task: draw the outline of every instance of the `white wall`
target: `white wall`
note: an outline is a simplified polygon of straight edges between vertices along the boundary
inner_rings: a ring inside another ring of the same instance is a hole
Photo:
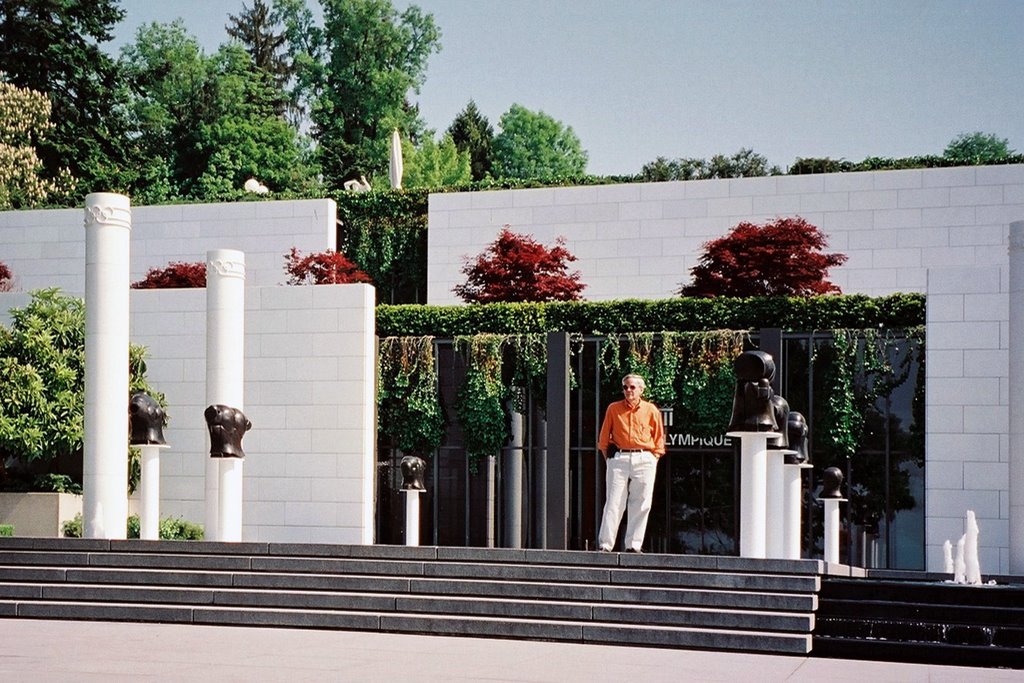
[[[171,262],[205,262],[207,250],[223,248],[245,251],[247,285],[264,286],[283,283],[287,278],[284,268],[284,257],[293,245],[304,253],[336,248],[336,203],[329,199],[206,204],[187,204],[132,207],[131,281],[141,280],[151,268],[163,268]],[[16,288],[26,291],[56,286],[68,292],[84,292],[85,254],[84,213],[81,209],[0,212],[0,258],[13,272]]]
[[[245,413],[254,426],[243,439],[244,467],[243,540],[254,541],[366,544],[374,542],[375,418],[374,288],[365,284],[284,287],[246,287],[245,336]],[[209,441],[205,420],[206,336],[205,289],[136,290],[131,293],[131,342],[147,347],[147,377],[151,385],[167,397],[169,422],[164,432],[169,448],[161,450],[161,517],[178,516],[197,523],[205,523],[204,490]],[[30,298],[24,293],[0,293],[0,323],[10,325],[9,308],[26,306]]]
[[[587,286],[582,295],[590,301],[629,298],[652,299],[671,297],[689,279],[704,242],[724,235],[740,221],[762,222],[780,217],[800,215],[829,235],[829,250],[845,253],[850,259],[830,277],[844,292],[874,295],[925,290],[928,268],[1006,263],[1007,224],[1024,216],[1024,165],[872,172],[462,193],[433,194],[429,200],[428,267],[428,304],[460,303],[451,290],[466,278],[460,272],[466,256],[474,257],[493,241],[504,224],[547,245],[563,235]]]
[[[830,251],[844,252],[850,259],[829,276],[844,292],[880,296],[902,291],[927,293],[926,520],[926,568],[942,571],[942,543],[961,537],[966,509],[975,510],[980,528],[980,556],[983,573],[1009,573],[1008,408],[1008,223],[1024,219],[1024,165],[1012,165],[621,185],[431,195],[429,204],[428,301],[433,304],[459,303],[451,289],[462,280],[463,257],[481,253],[505,224],[546,244],[563,235],[587,286],[584,295],[588,300],[670,298],[688,278],[705,241],[722,236],[740,221],[763,222],[781,216],[802,216],[828,234]]]
[[[245,437],[243,540],[371,544],[374,525],[375,427],[374,289],[360,284],[287,287],[246,287],[245,338],[245,413],[254,426]],[[195,521],[204,520],[204,476],[209,444],[203,412],[205,408],[205,290],[133,290],[131,302],[131,339],[149,348],[148,377],[152,386],[166,394],[170,421],[164,433],[171,447],[161,452],[161,515],[174,514]]]

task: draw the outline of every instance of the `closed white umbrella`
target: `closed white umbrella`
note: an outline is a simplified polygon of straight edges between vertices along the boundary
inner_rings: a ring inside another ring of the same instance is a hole
[[[389,170],[389,174],[390,184],[393,189],[400,189],[401,187],[403,172],[403,162],[401,142],[398,130],[394,129],[392,134],[390,147]]]

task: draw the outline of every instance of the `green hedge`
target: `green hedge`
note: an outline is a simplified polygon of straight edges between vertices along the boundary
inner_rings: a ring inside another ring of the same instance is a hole
[[[925,324],[925,297],[921,294],[895,294],[889,296],[873,298],[862,295],[846,295],[805,298],[686,298],[659,300],[624,300],[605,302],[531,303],[444,306],[382,305],[377,307],[376,333],[381,337],[429,335],[443,337],[484,333],[514,334],[553,331],[588,334],[599,334],[644,331],[702,331],[720,329],[754,329],[776,327],[791,331],[848,328],[909,328]]]

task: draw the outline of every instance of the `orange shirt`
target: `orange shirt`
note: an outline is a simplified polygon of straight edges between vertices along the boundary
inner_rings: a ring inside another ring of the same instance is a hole
[[[641,399],[637,407],[631,407],[624,399],[608,405],[600,433],[598,445],[601,451],[606,452],[609,442],[613,442],[621,449],[642,449],[650,451],[659,457],[665,453],[665,434],[660,411],[654,404]]]

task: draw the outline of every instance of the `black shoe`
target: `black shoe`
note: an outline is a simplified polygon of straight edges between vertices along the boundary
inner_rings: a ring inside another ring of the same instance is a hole
[[[627,553],[642,554],[643,554],[643,550],[639,549],[630,548],[626,550]]]

